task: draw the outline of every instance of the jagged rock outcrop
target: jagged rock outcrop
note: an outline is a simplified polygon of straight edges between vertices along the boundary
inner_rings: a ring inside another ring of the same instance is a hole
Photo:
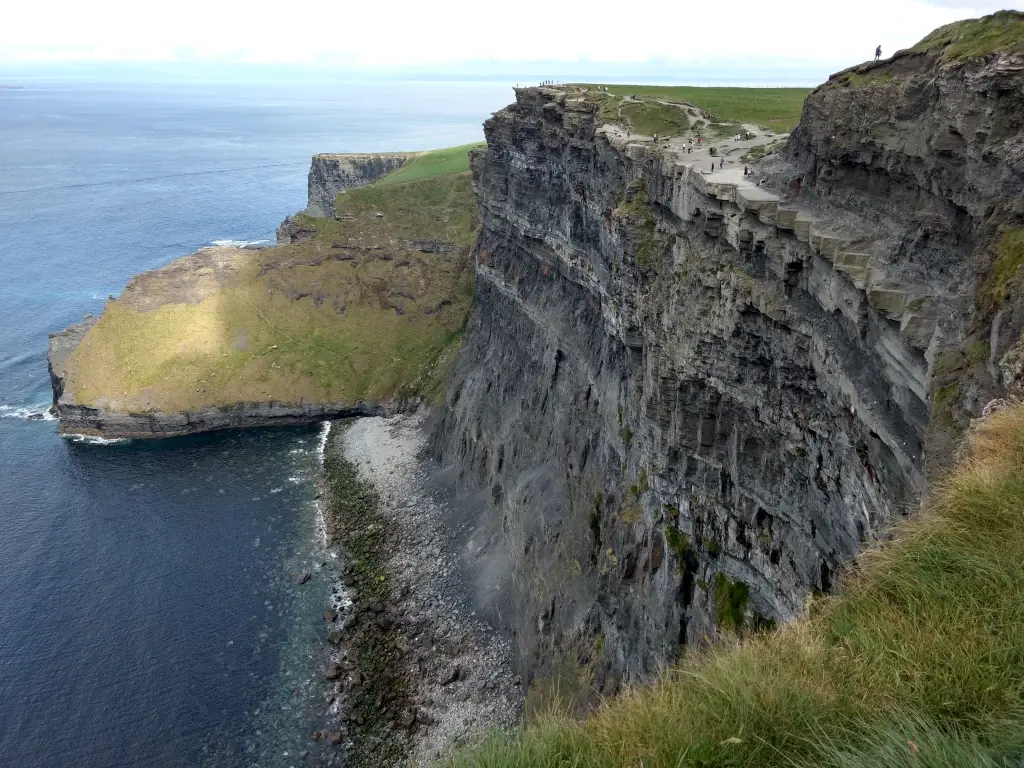
[[[413,155],[406,153],[385,153],[381,154],[318,154],[313,156],[308,178],[308,199],[306,212],[313,216],[332,216],[334,212],[334,203],[336,195],[342,190],[371,183],[401,166]]]
[[[971,392],[955,399],[965,414],[1001,391],[989,364],[1018,329],[1019,308],[1003,292],[987,311],[979,308],[992,269],[991,240],[1020,223],[1021,61],[999,55],[958,65],[926,53],[906,82],[885,79],[885,99],[829,84],[812,94],[784,156],[765,169],[767,187],[750,185],[737,173],[702,174],[671,144],[655,145],[598,123],[596,106],[579,89],[517,89],[516,103],[486,121],[487,149],[474,154],[471,166],[484,220],[477,246],[477,294],[464,347],[434,439],[435,456],[455,468],[461,489],[485,491],[489,503],[473,543],[482,586],[507,598],[527,678],[574,673],[603,690],[654,672],[661,662],[721,631],[795,617],[810,591],[832,589],[836,572],[858,552],[863,541],[915,507],[925,489],[925,453],[937,417],[957,428],[941,388],[950,376]],[[972,338],[994,339],[977,371],[968,372]],[[990,331],[992,318],[1002,315],[1003,330]]]
[[[997,363],[1024,331],[1024,310],[1015,268],[1024,258],[1019,242],[1024,213],[1024,60],[1017,54],[954,59],[941,48],[902,51],[888,61],[862,65],[832,77],[809,98],[802,119],[772,173],[780,188],[813,206],[822,217],[871,223],[859,262],[844,268],[892,302],[905,328],[931,343],[925,349],[934,418],[929,427],[927,461],[930,476],[946,467],[959,432],[1003,386]]]

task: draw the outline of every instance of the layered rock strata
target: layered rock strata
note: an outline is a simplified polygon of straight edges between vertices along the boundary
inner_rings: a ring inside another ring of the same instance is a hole
[[[572,89],[520,88],[515,103],[485,123],[488,146],[471,161],[484,222],[477,246],[477,292],[466,341],[434,440],[434,455],[455,469],[463,491],[481,490],[488,499],[476,544],[481,580],[512,603],[508,616],[528,679],[572,676],[603,691],[653,672],[683,646],[799,615],[809,592],[831,590],[838,572],[870,537],[915,507],[925,487],[925,452],[935,409],[936,363],[989,328],[973,307],[988,264],[979,239],[992,199],[1019,188],[1020,115],[1004,92],[1011,69],[997,61],[959,87],[956,73],[941,73],[933,56],[927,85],[908,81],[879,108],[869,95],[857,115],[826,87],[812,95],[784,157],[757,174],[767,185],[751,185],[738,170],[709,173],[673,142],[653,143],[601,124],[586,93]],[[918,114],[949,114],[973,104],[976,124],[951,156],[948,125],[938,117],[915,132],[904,122],[880,140],[877,130],[884,109],[908,120],[919,101]],[[971,383],[974,405],[999,392],[999,383],[980,374]],[[961,103],[947,110],[945,88],[961,95]],[[931,172],[944,163],[958,166],[956,175]],[[988,166],[1002,186],[996,190],[981,170]],[[495,575],[494,562],[508,563],[507,575]],[[1020,314],[1003,301],[1003,316]]]
[[[413,155],[406,153],[368,154],[332,154],[326,153],[313,156],[308,178],[308,206],[306,212],[312,216],[332,216],[334,212],[334,205],[337,194],[346,189],[369,184],[399,168]]]

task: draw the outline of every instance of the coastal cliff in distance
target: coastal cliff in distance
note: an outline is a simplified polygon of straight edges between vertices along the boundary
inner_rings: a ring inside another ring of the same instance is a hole
[[[760,185],[743,176],[739,152],[722,143],[714,155],[688,151],[685,140],[697,126],[660,142],[608,122],[608,113],[630,107],[629,99],[579,87],[517,89],[515,103],[486,121],[487,148],[471,157],[483,226],[475,250],[477,289],[467,334],[433,443],[434,456],[455,470],[460,488],[486,497],[475,541],[480,590],[504,596],[528,684],[557,679],[563,695],[594,688],[605,693],[654,673],[686,645],[700,645],[725,633],[745,634],[797,616],[811,591],[830,592],[840,571],[874,536],[919,505],[933,467],[948,464],[957,435],[988,401],[1005,393],[1024,321],[1020,266],[1024,261],[1024,60],[1015,50],[963,56],[954,38],[926,39],[918,49],[839,74],[808,97],[800,124],[783,148],[754,169]]]
[[[133,279],[120,297],[109,301],[102,315],[50,336],[49,363],[55,408],[62,432],[107,437],[166,437],[225,428],[312,423],[326,418],[393,413],[438,398],[459,345],[471,295],[468,254],[476,224],[469,173],[461,172],[376,187],[350,188],[337,205],[335,218],[295,215],[282,226],[292,233],[271,249],[207,248]],[[396,157],[330,156],[334,168],[347,167],[345,185],[358,178],[379,180]]]
[[[308,177],[308,198],[306,214],[316,217],[334,216],[335,200],[339,192],[372,183],[403,166],[416,153],[356,154],[340,154],[322,153],[313,156]]]

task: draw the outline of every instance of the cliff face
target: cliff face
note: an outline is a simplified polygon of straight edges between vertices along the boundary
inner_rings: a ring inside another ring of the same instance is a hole
[[[472,166],[484,223],[476,246],[477,290],[466,341],[433,442],[436,456],[455,468],[461,488],[484,490],[489,501],[476,540],[481,585],[506,595],[527,677],[579,675],[602,690],[652,672],[684,645],[795,616],[810,590],[830,590],[837,569],[857,553],[864,540],[915,507],[925,487],[925,443],[940,445],[933,423],[940,410],[942,437],[1001,390],[989,361],[1019,334],[1018,311],[1002,292],[988,311],[977,308],[993,257],[991,241],[1020,222],[1020,62],[1003,58],[957,67],[923,56],[918,75],[880,80],[885,97],[832,83],[814,92],[783,157],[757,173],[768,182],[759,188],[734,171],[708,173],[672,142],[653,144],[598,123],[596,106],[577,90],[528,88],[484,125],[489,148],[474,155]],[[982,355],[973,345],[989,336],[997,342]],[[1005,319],[990,335],[990,320],[997,312]]]
[[[333,216],[335,200],[338,193],[343,190],[368,184],[402,166],[412,155],[396,153],[394,154],[318,154],[313,157],[308,177],[308,206],[306,212],[312,216]]]
[[[1024,58],[993,54],[980,59],[950,60],[941,47],[928,51],[905,51],[884,62],[865,64],[832,77],[812,95],[778,165],[770,171],[780,188],[816,207],[823,216],[869,222],[873,233],[865,278],[892,291],[933,296],[919,307],[921,317],[938,325],[927,352],[933,419],[928,431],[927,463],[931,474],[948,465],[955,437],[1003,385],[997,364],[1024,329],[1024,315],[1014,271],[1022,256],[1018,241],[1024,217]]]

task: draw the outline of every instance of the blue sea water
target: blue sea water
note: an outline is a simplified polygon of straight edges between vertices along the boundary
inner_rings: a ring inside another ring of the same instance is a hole
[[[313,495],[317,469],[318,430],[254,430],[147,443],[85,444],[58,438],[54,421],[37,420],[51,400],[45,358],[47,334],[95,312],[135,274],[219,240],[268,241],[282,217],[304,206],[308,161],[313,152],[408,150],[460,144],[482,138],[481,121],[512,98],[508,85],[493,83],[343,83],[302,86],[119,85],[35,83],[20,90],[0,90],[0,518],[0,766],[294,766],[323,705],[315,685],[322,663],[322,612],[331,594],[318,567],[323,558]],[[318,576],[299,588],[294,575],[310,569]]]

